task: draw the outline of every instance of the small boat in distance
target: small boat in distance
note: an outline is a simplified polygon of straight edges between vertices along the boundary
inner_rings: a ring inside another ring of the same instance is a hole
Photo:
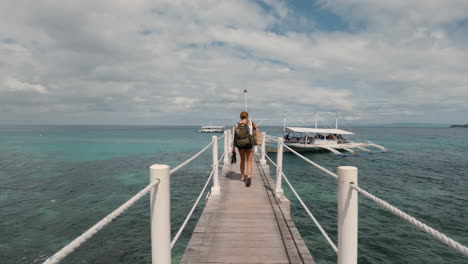
[[[224,126],[213,126],[209,125],[211,126],[202,126],[198,132],[203,133],[223,133],[225,129]]]

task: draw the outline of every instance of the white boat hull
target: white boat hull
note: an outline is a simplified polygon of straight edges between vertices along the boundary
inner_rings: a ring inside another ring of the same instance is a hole
[[[291,143],[286,143],[284,144],[298,152],[305,152],[328,151],[338,155],[360,155],[365,153],[369,154],[374,153],[381,153],[389,151],[381,146],[376,144],[370,143],[354,143],[332,144],[313,144]],[[277,152],[277,143],[267,143],[266,148],[266,152]],[[373,151],[365,147],[373,147],[378,149],[377,151]],[[283,152],[289,152],[285,147]]]

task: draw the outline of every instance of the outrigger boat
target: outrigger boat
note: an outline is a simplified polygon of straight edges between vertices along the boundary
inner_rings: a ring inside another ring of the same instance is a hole
[[[202,126],[198,132],[203,133],[223,133],[225,129],[224,126]]]
[[[353,141],[356,137],[353,132],[338,129],[338,121],[336,120],[336,128],[317,128],[317,114],[315,128],[303,127],[283,127],[284,134],[283,136],[284,144],[296,151],[300,152],[326,150],[338,155],[344,156],[378,153],[383,153],[389,151],[384,147],[371,142],[362,143]],[[266,150],[270,152],[277,152],[277,138],[271,136],[267,136],[266,141]],[[284,151],[288,151],[285,147]],[[370,146],[373,149],[369,149]]]
[[[354,133],[339,129],[314,128],[300,127],[286,127],[286,133],[283,137],[285,145],[299,152],[309,151],[326,150],[338,155],[359,155],[363,153],[374,153],[377,151],[366,148],[367,147],[372,147],[378,149],[378,154],[389,151],[384,147],[370,142],[366,143],[359,143],[351,141],[351,136],[354,136]],[[274,144],[276,139],[269,137],[266,141],[273,144],[268,144],[267,151],[276,152],[276,144]],[[347,151],[345,153],[338,151],[341,150]]]

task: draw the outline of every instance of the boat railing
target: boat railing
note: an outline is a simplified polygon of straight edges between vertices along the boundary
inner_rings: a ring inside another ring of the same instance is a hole
[[[218,172],[219,163],[224,159],[225,164],[230,160],[226,159],[229,144],[232,144],[232,137],[228,131],[224,131],[224,135],[220,137],[213,136],[210,143],[197,153],[179,165],[172,169],[167,165],[155,164],[150,167],[150,183],[130,199],[64,247],[46,260],[44,264],[60,263],[66,257],[73,252],[111,222],[123,213],[134,204],[147,194],[150,193],[151,239],[151,247],[152,263],[156,263],[167,264],[171,263],[171,250],[177,242],[211,181],[212,185],[210,195],[218,195],[220,191]],[[212,148],[212,170],[205,184],[192,207],[181,226],[171,241],[170,212],[170,176],[185,166],[205,152],[211,146]],[[224,138],[224,152],[218,160],[218,140]]]
[[[349,140],[345,140],[339,139],[341,140],[335,139],[322,139],[310,137],[303,137],[301,138],[292,138],[285,140],[285,143],[300,144],[310,144],[328,146],[333,146],[338,144],[349,143],[351,142]]]
[[[358,194],[359,194],[369,199],[388,211],[394,214],[435,238],[440,242],[468,257],[468,247],[461,244],[439,231],[423,223],[414,217],[406,213],[382,199],[370,193],[364,189],[358,186],[358,168],[350,166],[341,166],[337,168],[337,174],[329,170],[315,162],[307,158],[285,144],[282,137],[277,137],[277,158],[275,162],[264,152],[263,142],[260,163],[266,164],[267,159],[276,169],[276,182],[275,195],[280,201],[284,194],[282,187],[282,178],[286,181],[291,190],[312,220],[325,238],[332,249],[337,253],[338,257],[337,263],[342,264],[342,263],[351,264],[357,263],[358,237]],[[329,176],[337,180],[338,216],[338,246],[333,242],[320,224],[310,211],[286,176],[283,171],[283,148],[285,148],[313,166],[317,168]],[[263,138],[268,138],[271,140],[273,136],[263,134]]]
[[[339,142],[335,139],[313,139],[313,144],[322,145],[335,145]]]

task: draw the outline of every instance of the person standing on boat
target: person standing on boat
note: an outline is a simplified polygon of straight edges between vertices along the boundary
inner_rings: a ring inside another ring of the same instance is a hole
[[[235,127],[234,140],[232,152],[235,158],[235,149],[237,146],[241,160],[240,165],[241,181],[245,181],[246,187],[249,187],[251,184],[252,170],[252,164],[254,153],[254,141],[253,130],[256,129],[256,125],[248,119],[248,113],[244,111],[240,113],[240,117],[241,121],[237,123]],[[245,177],[245,168],[247,162],[247,177]]]

